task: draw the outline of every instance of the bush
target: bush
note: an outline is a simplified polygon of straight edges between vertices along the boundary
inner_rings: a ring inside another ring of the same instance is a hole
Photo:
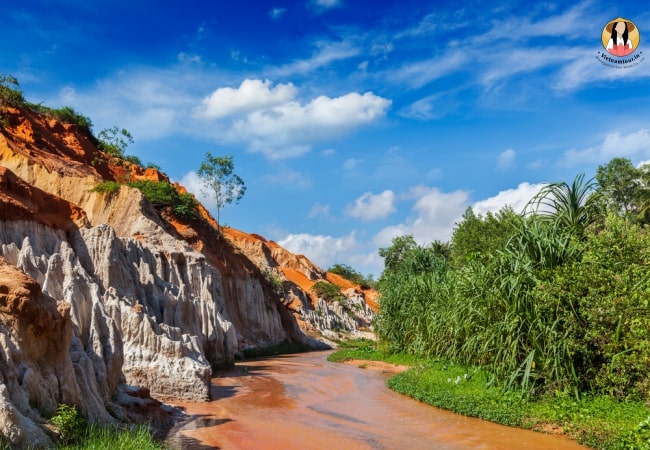
[[[109,194],[115,192],[120,189],[121,185],[119,182],[113,181],[104,181],[97,184],[92,190],[93,192]]]
[[[318,281],[312,286],[311,291],[319,298],[321,298],[327,301],[342,301],[345,297],[342,292],[340,287],[329,282],[323,281]]]
[[[128,182],[129,186],[139,189],[147,199],[151,202],[153,206],[159,209],[169,207],[171,207],[173,214],[182,219],[190,220],[198,218],[197,211],[197,202],[193,195],[188,193],[179,193],[177,189],[168,182],[162,182],[143,180]]]
[[[336,264],[328,269],[326,270],[329,272],[338,275],[353,283],[360,285],[363,289],[374,288],[375,286],[375,282],[371,274],[365,277],[360,273],[352,268],[351,266],[343,264]]]
[[[87,425],[86,421],[75,406],[71,406],[66,404],[59,404],[55,414],[49,421],[58,429],[61,443],[65,445],[74,443],[79,441],[84,437],[84,433]]]
[[[91,119],[87,117],[76,112],[73,108],[68,106],[65,106],[59,109],[53,109],[45,108],[48,114],[60,121],[66,123],[75,124],[81,128],[90,131],[92,127],[92,123]]]

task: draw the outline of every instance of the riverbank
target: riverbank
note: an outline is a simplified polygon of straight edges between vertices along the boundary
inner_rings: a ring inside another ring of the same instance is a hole
[[[490,383],[490,375],[475,368],[469,368],[440,360],[421,360],[410,355],[390,354],[378,349],[371,341],[354,341],[343,346],[340,350],[330,355],[328,359],[335,362],[353,361],[357,367],[372,367],[376,364],[367,361],[381,361],[389,366],[410,366],[409,370],[400,372],[388,379],[387,384],[391,389],[425,403],[471,417],[475,417],[501,424],[548,433],[564,435],[590,447],[616,450],[621,449],[650,449],[650,408],[640,402],[619,402],[609,397],[584,397],[578,400],[570,396],[559,396],[530,400],[515,392],[506,392]]]

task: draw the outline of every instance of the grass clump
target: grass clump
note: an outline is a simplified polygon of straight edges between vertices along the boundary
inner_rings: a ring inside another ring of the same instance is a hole
[[[114,427],[91,425],[87,428],[82,440],[76,443],[59,446],[58,448],[64,450],[80,450],[84,449],[103,450],[127,449],[150,450],[164,450],[166,447],[160,444],[156,443],[149,427],[141,425],[133,427],[132,429],[124,430]]]
[[[339,350],[329,355],[327,359],[332,362],[342,362],[350,360],[358,360],[381,361],[387,362],[392,364],[407,365],[415,365],[420,359],[414,355],[410,355],[403,353],[391,353],[388,349],[373,341],[365,338],[354,339],[354,340],[339,342]]]

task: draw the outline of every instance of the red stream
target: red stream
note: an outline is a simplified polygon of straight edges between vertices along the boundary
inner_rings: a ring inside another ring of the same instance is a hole
[[[174,448],[185,449],[347,449],[585,449],[576,443],[562,437],[513,428],[455,414],[428,406],[392,391],[385,386],[386,374],[349,365],[326,362],[327,351],[305,354],[287,355],[240,363],[234,370],[213,379],[213,401],[206,403],[179,403],[191,417],[173,429],[168,443]]]

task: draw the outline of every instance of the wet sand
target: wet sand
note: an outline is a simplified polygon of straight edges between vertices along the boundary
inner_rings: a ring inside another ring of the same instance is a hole
[[[431,407],[389,390],[384,384],[391,370],[369,370],[350,365],[326,362],[329,351],[304,354],[286,355],[239,363],[234,370],[213,379],[213,401],[206,403],[174,403],[184,408],[190,417],[171,431],[169,444],[177,449],[341,449],[544,449],[585,449],[567,438],[502,426],[473,418],[469,418]]]

